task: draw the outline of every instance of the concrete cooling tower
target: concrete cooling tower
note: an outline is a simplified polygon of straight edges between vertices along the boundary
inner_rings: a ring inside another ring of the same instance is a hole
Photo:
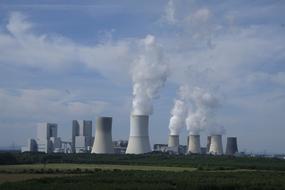
[[[221,135],[212,135],[211,137],[211,141],[209,153],[211,154],[218,155],[222,155],[223,153],[222,137]]]
[[[237,138],[235,137],[229,137],[227,138],[226,153],[228,155],[233,155],[238,152],[237,142]]]
[[[127,148],[126,150],[126,154],[141,154],[149,152],[151,152],[151,150],[148,132],[149,118],[149,116],[145,115],[132,115],[130,119],[130,135]]]
[[[95,138],[93,146],[91,153],[102,154],[113,154],[114,152],[112,145],[112,118],[110,117],[97,117],[96,120],[96,127]]]
[[[189,135],[189,142],[188,149],[188,153],[196,154],[200,154],[201,152],[200,139],[200,135]]]
[[[169,135],[168,143],[168,147],[178,147],[179,145],[179,135]]]

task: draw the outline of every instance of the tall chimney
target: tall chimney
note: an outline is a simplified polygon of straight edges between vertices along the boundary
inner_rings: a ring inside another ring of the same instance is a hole
[[[95,139],[91,153],[104,154],[113,154],[114,152],[112,145],[112,117],[97,117],[96,120],[96,128]]]
[[[126,154],[141,154],[149,152],[151,152],[151,147],[150,145],[148,128],[149,122],[149,116],[147,115],[131,115],[130,122],[130,135],[127,148],[126,150]]]
[[[226,153],[228,155],[233,155],[238,152],[237,142],[237,138],[235,137],[229,137],[227,138]]]
[[[212,135],[211,137],[211,141],[209,153],[211,154],[218,155],[222,155],[223,153],[222,137],[221,135]]]
[[[200,135],[189,135],[189,140],[188,153],[196,154],[200,154],[201,152],[200,139]]]

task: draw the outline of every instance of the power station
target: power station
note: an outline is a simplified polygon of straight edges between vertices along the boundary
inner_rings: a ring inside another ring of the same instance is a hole
[[[235,137],[227,137],[226,151],[226,155],[233,155],[237,153],[238,151],[237,142],[237,138]]]
[[[91,153],[102,154],[113,154],[114,152],[114,150],[112,144],[112,117],[97,117],[96,120],[96,130],[94,144]]]
[[[149,116],[145,115],[131,115],[130,122],[130,134],[127,148],[126,153],[129,154],[141,154],[151,152],[151,149],[149,137]]]
[[[200,135],[189,135],[188,151],[188,153],[196,154],[200,154],[201,152],[200,139]]]
[[[222,137],[222,135],[212,135],[211,138],[211,142],[210,146],[209,153],[215,155],[222,155],[223,153]]]
[[[170,151],[176,154],[180,153],[179,152],[179,144],[180,146],[179,141],[179,135],[171,135],[170,133],[168,140],[168,146],[166,150],[166,151]]]
[[[22,152],[34,152],[57,153],[84,153],[107,154],[142,154],[154,151],[158,151],[167,152],[173,154],[201,154],[222,155],[223,153],[222,135],[218,134],[207,136],[205,147],[201,147],[201,142],[200,135],[196,134],[190,134],[187,138],[187,146],[183,145],[180,145],[179,138],[179,134],[169,134],[167,144],[155,144],[153,151],[151,148],[149,136],[149,115],[130,115],[130,131],[129,140],[112,141],[112,117],[96,117],[96,124],[95,137],[92,136],[92,120],[72,120],[72,135],[71,142],[66,141],[62,141],[60,137],[58,137],[57,132],[58,125],[55,123],[40,123],[37,127],[37,138],[35,139],[29,138],[26,146],[22,147]],[[228,155],[236,155],[238,152],[237,137],[227,137],[226,149],[225,154]]]

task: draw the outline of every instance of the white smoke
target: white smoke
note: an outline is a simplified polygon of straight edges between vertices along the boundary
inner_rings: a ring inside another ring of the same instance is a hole
[[[159,93],[161,89],[164,85],[167,79],[169,72],[168,65],[165,63],[162,52],[160,48],[155,41],[155,37],[151,35],[147,35],[141,42],[141,47],[142,51],[140,55],[136,61],[133,70],[132,68],[133,91],[132,114],[137,115],[151,115],[153,111],[153,107],[152,100],[159,97]]]
[[[170,131],[170,135],[179,135],[180,131],[185,125],[185,119],[187,115],[187,106],[185,102],[181,100],[176,99],[174,105],[173,109],[171,111],[172,117],[170,118],[169,127]]]
[[[218,98],[206,90],[198,87],[195,87],[189,95],[190,100],[192,104],[192,106],[190,110],[189,108],[188,115],[185,122],[186,122],[187,129],[189,132],[189,134],[197,135],[198,134],[202,131],[211,126],[211,120],[215,112],[219,105],[219,101]]]

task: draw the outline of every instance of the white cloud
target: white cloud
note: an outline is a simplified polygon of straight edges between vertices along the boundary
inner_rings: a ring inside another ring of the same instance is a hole
[[[97,44],[93,46],[86,46],[73,42],[73,41],[62,36],[48,35],[44,34],[40,35],[33,33],[33,27],[34,25],[29,22],[26,16],[18,12],[14,12],[10,14],[9,22],[6,27],[9,33],[1,32],[0,35],[0,64],[14,64],[25,65],[42,69],[55,70],[61,70],[70,68],[76,64],[81,64],[86,67],[89,67],[100,72],[101,74],[116,80],[128,76],[128,69],[133,57],[135,48],[131,47],[136,41],[136,39],[128,39],[120,41],[115,41],[109,40],[103,43]]]
[[[89,117],[93,118],[94,116],[99,114],[106,110],[109,106],[109,102],[91,100],[86,102],[84,102],[77,100],[77,96],[68,94],[64,91],[60,91],[52,89],[22,89],[10,91],[9,90],[1,89],[0,92],[0,105],[1,121],[6,120],[17,121],[21,120],[26,122],[37,121],[61,121],[65,119],[71,120],[75,118]]]

